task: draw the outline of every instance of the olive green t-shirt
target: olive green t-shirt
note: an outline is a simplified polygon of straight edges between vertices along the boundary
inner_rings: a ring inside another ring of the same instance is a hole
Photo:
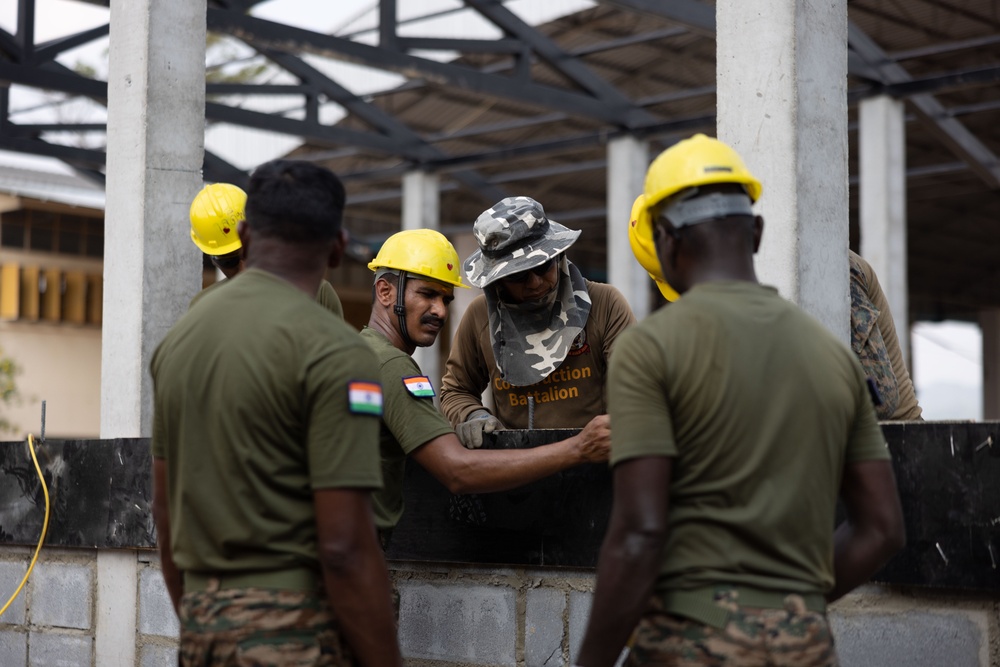
[[[173,327],[156,350],[151,363],[154,391],[153,456],[165,459],[168,471],[168,498],[171,527],[170,544],[179,569],[210,572],[264,571],[303,566],[318,567],[313,490],[333,488],[377,489],[381,486],[377,440],[381,398],[377,363],[368,346],[352,328],[282,278],[251,268],[199,300]]]
[[[322,280],[315,298],[318,303],[331,312],[342,319],[343,317],[343,307],[338,294],[328,280]],[[224,285],[228,284],[229,279],[223,279],[212,284],[205,288],[193,297],[189,305],[189,308],[210,293]]]
[[[747,282],[718,282],[698,285],[621,336],[611,361],[608,391],[612,433],[611,465],[636,457],[661,456],[674,458],[669,493],[669,531],[657,585],[659,591],[726,583],[787,592],[826,592],[833,586],[833,533],[835,508],[845,463],[889,457],[861,368],[852,352],[816,321],[770,288]]]
[[[404,505],[402,490],[406,457],[423,445],[437,437],[453,432],[453,428],[433,404],[434,391],[430,382],[410,355],[395,347],[383,334],[364,326],[360,335],[371,347],[378,362],[384,397],[384,405],[379,439],[384,488],[373,495],[373,506],[377,525],[380,529],[393,528],[402,516]]]

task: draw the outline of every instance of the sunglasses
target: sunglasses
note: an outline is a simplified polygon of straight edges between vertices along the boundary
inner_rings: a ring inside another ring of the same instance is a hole
[[[550,271],[557,258],[553,257],[548,260],[544,263],[540,265],[521,272],[516,273],[503,279],[507,282],[514,283],[524,283],[528,281],[531,274],[541,277]]]

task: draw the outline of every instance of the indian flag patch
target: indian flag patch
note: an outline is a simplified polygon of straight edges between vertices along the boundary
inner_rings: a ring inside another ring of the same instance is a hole
[[[353,381],[348,383],[349,412],[359,414],[368,414],[378,416],[382,415],[383,400],[382,389],[379,384],[370,382]]]
[[[432,384],[427,376],[415,376],[402,378],[405,387],[414,397],[424,397],[433,398],[435,394]]]

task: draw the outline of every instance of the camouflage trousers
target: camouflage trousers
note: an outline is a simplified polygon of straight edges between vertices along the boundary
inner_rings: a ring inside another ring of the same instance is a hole
[[[186,592],[181,599],[179,666],[185,667],[352,667],[357,664],[349,648],[341,637],[331,609],[324,598],[315,592],[246,588]]]
[[[731,590],[716,592],[716,604],[730,611],[728,624],[721,629],[663,611],[663,602],[655,594],[635,631],[626,666],[651,665],[662,667],[836,667],[838,662],[828,621],[824,613],[808,611],[800,595],[786,596],[784,609],[743,608],[737,602],[738,592]]]

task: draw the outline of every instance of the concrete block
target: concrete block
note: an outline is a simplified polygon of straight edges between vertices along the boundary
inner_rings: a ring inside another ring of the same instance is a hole
[[[32,625],[43,625],[88,630],[92,628],[93,588],[93,574],[90,567],[81,564],[49,562],[37,564],[29,580],[31,588],[31,609],[30,613]]]
[[[139,630],[141,634],[155,635],[172,638],[179,638],[179,624],[163,579],[162,573],[158,569],[146,568],[141,571],[139,586]]]
[[[4,604],[15,591],[23,578],[27,568],[27,562],[3,561],[0,564],[0,604]],[[6,624],[25,625],[26,598],[28,585],[26,584],[17,597],[3,614],[1,622]],[[8,662],[0,661],[0,665],[6,665]]]
[[[84,636],[73,636],[45,633],[32,632],[29,637],[29,659],[27,663],[29,667],[81,667],[93,664],[92,654],[93,644],[93,638]]]
[[[564,663],[562,648],[563,630],[563,615],[566,608],[566,595],[564,591],[548,588],[536,588],[527,590],[524,649],[524,657],[525,667],[562,667]]]
[[[140,667],[176,667],[178,664],[177,647],[154,645],[146,645],[142,647],[140,654]]]
[[[2,631],[0,634],[0,665],[14,667],[27,664],[27,634],[9,631]],[[5,614],[5,618],[9,610]]]
[[[593,594],[588,592],[571,591],[569,599],[569,612],[568,616],[569,634],[569,648],[571,664],[576,664],[577,655],[585,633],[592,603]]]
[[[844,614],[832,613],[830,617],[841,667],[878,667],[894,665],[948,665],[952,667],[979,667],[987,664],[988,648],[988,618],[984,612],[951,612],[910,611],[903,613],[858,613]]]
[[[490,665],[515,665],[516,624],[516,594],[514,589],[494,586],[417,583],[400,583],[401,600],[399,638],[404,658],[435,660]]]

